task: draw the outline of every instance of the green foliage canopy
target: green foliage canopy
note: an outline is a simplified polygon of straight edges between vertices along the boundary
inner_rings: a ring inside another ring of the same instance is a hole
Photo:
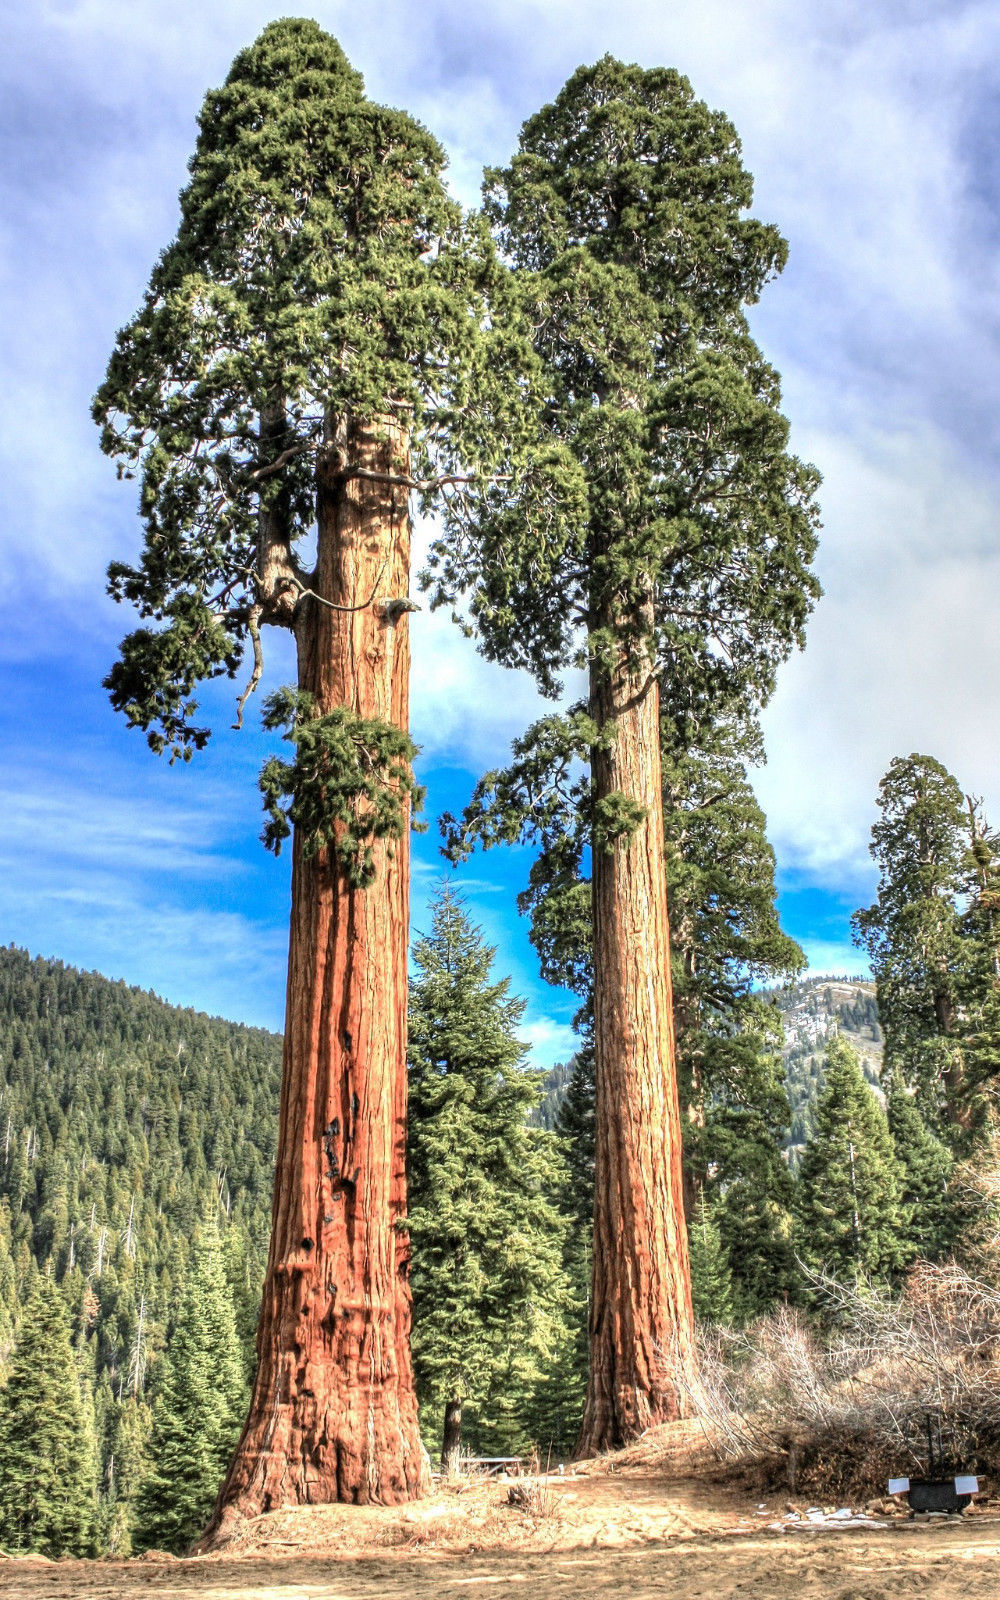
[[[446,156],[431,135],[407,114],[371,103],[336,41],[309,19],[285,19],[270,24],[236,59],[224,85],[206,96],[176,238],[159,258],[139,313],[121,332],[94,407],[104,447],[126,477],[138,476],[145,543],[137,563],[113,562],[109,575],[112,596],[135,605],[144,624],[129,634],[106,681],[113,705],[146,732],[151,748],[186,759],[208,739],[210,728],[195,719],[199,681],[237,672],[249,639],[259,649],[258,624],[294,625],[313,584],[302,558],[316,520],[316,452],[326,447],[345,480],[355,468],[350,451],[351,422],[401,417],[411,429],[417,483],[434,472],[446,441],[451,461],[461,434],[472,457],[498,424],[492,343],[508,337],[509,319],[488,324],[482,296],[497,268],[484,227],[466,223],[441,180]]]
[[[956,778],[934,758],[916,753],[893,760],[879,787],[879,817],[872,829],[871,852],[880,870],[876,901],[853,916],[855,940],[867,950],[876,980],[879,1017],[885,1036],[885,1066],[917,1094],[920,1111],[930,1128],[958,1147],[983,1127],[988,1109],[983,1084],[1000,1073],[1000,947],[997,934],[1000,839],[982,818],[978,801],[964,795]]]
[[[201,1226],[182,1290],[168,1350],[161,1363],[149,1447],[149,1466],[136,1504],[136,1543],[141,1548],[155,1547],[179,1553],[191,1544],[208,1519],[237,1439],[249,1396],[236,1329],[233,1302],[224,1271],[221,1242],[213,1220]]]
[[[448,1400],[466,1401],[465,1426],[473,1443],[492,1452],[527,1443],[547,1370],[570,1341],[566,1320],[573,1296],[561,1262],[566,1222],[553,1200],[564,1180],[557,1137],[526,1122],[541,1097],[541,1075],[524,1069],[525,1048],[515,1033],[525,1004],[509,996],[509,979],[490,981],[494,955],[456,897],[447,888],[434,901],[432,929],[413,950],[417,971],[409,996],[409,1225],[413,1239],[414,1364],[423,1414],[438,1423]],[[579,1419],[563,1419],[563,1429],[571,1434]]]
[[[855,1052],[837,1036],[827,1049],[825,1085],[817,1107],[816,1130],[803,1155],[796,1192],[799,1252],[809,1266],[838,1276],[888,1278],[914,1254],[909,1240],[909,1211],[903,1200],[903,1177],[883,1110],[864,1078]]]
[[[815,472],[789,455],[777,379],[749,337],[743,311],[786,258],[777,230],[743,215],[753,195],[733,125],[699,101],[679,73],[628,66],[608,57],[575,73],[554,102],[527,121],[511,166],[487,174],[486,206],[530,317],[541,405],[541,439],[530,459],[515,461],[508,481],[491,480],[457,505],[448,534],[432,551],[430,580],[438,602],[465,594],[486,655],[532,670],[545,693],[556,693],[561,672],[572,663],[600,662],[607,668],[631,653],[689,684],[737,687],[754,699],[768,694],[777,664],[797,641],[818,588],[808,569],[815,543]]]
[[[4,1389],[0,1395],[0,1544],[6,1552],[38,1552],[52,1557],[94,1554],[97,1506],[97,1460],[92,1421],[86,1413],[66,1305],[53,1280],[36,1274],[24,1310]]]

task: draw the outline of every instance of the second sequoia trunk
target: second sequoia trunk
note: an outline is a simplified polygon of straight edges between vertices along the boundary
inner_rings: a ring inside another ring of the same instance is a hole
[[[687,1237],[683,1201],[681,1127],[676,1076],[663,834],[658,686],[654,675],[642,669],[608,674],[593,668],[590,709],[600,729],[614,727],[614,742],[593,752],[594,802],[621,794],[645,809],[637,830],[603,850],[596,841],[593,854],[594,1026],[596,1093],[594,1233],[588,1387],[577,1455],[590,1455],[625,1445],[649,1427],[685,1414],[697,1381]]]
[[[406,979],[409,839],[374,843],[376,878],[370,889],[352,888],[326,850],[307,858],[298,835],[294,842],[286,1033],[272,1236],[258,1336],[258,1369],[248,1418],[220,1497],[210,1536],[220,1537],[234,1514],[254,1515],[283,1505],[337,1501],[389,1504],[420,1496],[428,1483],[410,1360],[409,1242],[405,1231]],[[409,639],[406,610],[390,602],[407,598],[409,574],[408,490],[399,480],[410,473],[406,434],[392,423],[351,431],[325,450],[318,468],[318,550],[314,598],[305,597],[296,622],[300,688],[312,694],[317,715],[342,705],[405,730],[408,722]]]

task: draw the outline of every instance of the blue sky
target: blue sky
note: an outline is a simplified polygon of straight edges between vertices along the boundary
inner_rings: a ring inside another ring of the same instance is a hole
[[[755,778],[778,855],[783,915],[817,970],[858,970],[847,919],[873,892],[867,844],[877,782],[893,755],[919,749],[939,757],[1000,819],[1000,633],[994,623],[1000,566],[996,516],[1000,410],[1000,12],[991,4],[740,0],[620,0],[505,0],[475,9],[445,0],[392,0],[371,8],[323,1],[308,12],[338,37],[375,97],[408,107],[450,150],[455,191],[473,203],[483,166],[508,157],[523,119],[555,94],[573,68],[604,53],[685,70],[699,94],[734,118],[757,182],[756,210],[789,237],[791,264],[753,316],[756,334],[782,374],[795,449],[823,471],[822,600],[803,655],[787,665],[765,721],[768,763]],[[238,50],[281,10],[253,0],[39,0],[8,15],[0,81],[3,205],[0,229],[0,939],[157,989],[170,999],[275,1027],[282,1021],[288,869],[258,846],[260,734],[230,732],[232,687],[210,694],[221,734],[190,767],[169,769],[112,715],[99,684],[128,620],[103,594],[106,562],[137,547],[133,494],[100,454],[88,409],[117,329],[135,310],[155,255],[172,236],[199,104]],[[499,761],[538,705],[530,682],[483,663],[443,616],[414,618],[414,726],[432,813],[461,804],[478,772]],[[471,862],[458,879],[528,1005],[526,1032],[542,1065],[569,1053],[573,1001],[542,986],[512,901],[528,870],[524,854],[495,852]],[[415,841],[414,927],[441,872],[434,833]],[[272,647],[271,682],[289,675]]]

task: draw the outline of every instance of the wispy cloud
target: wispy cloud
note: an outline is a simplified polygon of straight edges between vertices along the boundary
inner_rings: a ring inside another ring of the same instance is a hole
[[[766,722],[769,764],[758,780],[785,873],[858,895],[871,879],[865,850],[878,778],[894,754],[920,748],[940,757],[1000,815],[1000,652],[993,618],[1000,568],[996,523],[1000,401],[1000,194],[993,157],[1000,127],[1000,15],[988,0],[831,0],[682,0],[667,9],[657,0],[497,0],[486,12],[452,0],[391,0],[376,9],[318,0],[313,11],[364,71],[372,94],[415,111],[449,145],[455,188],[474,202],[483,165],[508,159],[522,119],[555,94],[572,68],[605,52],[687,71],[698,93],[733,116],[757,181],[757,208],[790,238],[791,264],[754,312],[755,331],[783,374],[795,448],[825,471],[822,575],[828,592],[810,627],[808,653],[788,667]],[[201,95],[274,12],[264,0],[136,0],[127,16],[109,0],[42,1],[11,11],[0,69],[0,146],[4,155],[0,287],[9,310],[0,327],[0,690],[27,664],[111,643],[124,624],[102,595],[106,560],[136,547],[133,487],[116,485],[87,413],[116,329],[134,310],[155,256],[172,234]],[[10,823],[0,904],[4,933],[119,970],[132,954],[113,929],[129,912],[134,959],[153,966],[156,940],[188,988],[213,964],[221,996],[237,995],[248,963],[241,936],[256,930],[266,950],[284,945],[283,903],[253,876],[243,911],[217,887],[257,854],[255,824],[222,825],[249,770],[221,783],[219,766],[191,770],[188,802],[123,778],[150,759],[133,738],[113,781],[128,798],[143,790],[145,810],[94,782],[83,757],[91,723],[63,693],[49,735],[53,784],[10,762],[2,781]],[[528,678],[485,664],[442,614],[414,618],[413,729],[430,768],[480,770],[505,759],[510,739],[544,707]],[[492,940],[512,949],[517,981],[531,988],[534,968],[499,873],[474,891]],[[160,890],[152,859],[169,860],[185,906]],[[133,886],[102,921],[101,898],[126,874]]]
[[[560,1062],[566,1062],[572,1057],[579,1045],[578,1037],[570,1025],[547,1016],[540,1015],[526,1018],[519,1030],[519,1035],[531,1052],[528,1065],[538,1068],[547,1069]]]

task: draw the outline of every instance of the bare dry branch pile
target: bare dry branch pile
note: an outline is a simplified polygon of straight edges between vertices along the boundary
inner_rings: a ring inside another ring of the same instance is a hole
[[[702,1334],[701,1406],[715,1454],[732,1467],[754,1469],[763,1482],[817,1498],[866,1499],[883,1492],[889,1475],[921,1475],[927,1468],[926,1417],[939,1419],[948,1468],[1000,1476],[1000,1289],[953,1263],[915,1266],[901,1296],[824,1277],[813,1278],[813,1288],[824,1303],[825,1340],[804,1315],[786,1308],[744,1330],[708,1329]]]

